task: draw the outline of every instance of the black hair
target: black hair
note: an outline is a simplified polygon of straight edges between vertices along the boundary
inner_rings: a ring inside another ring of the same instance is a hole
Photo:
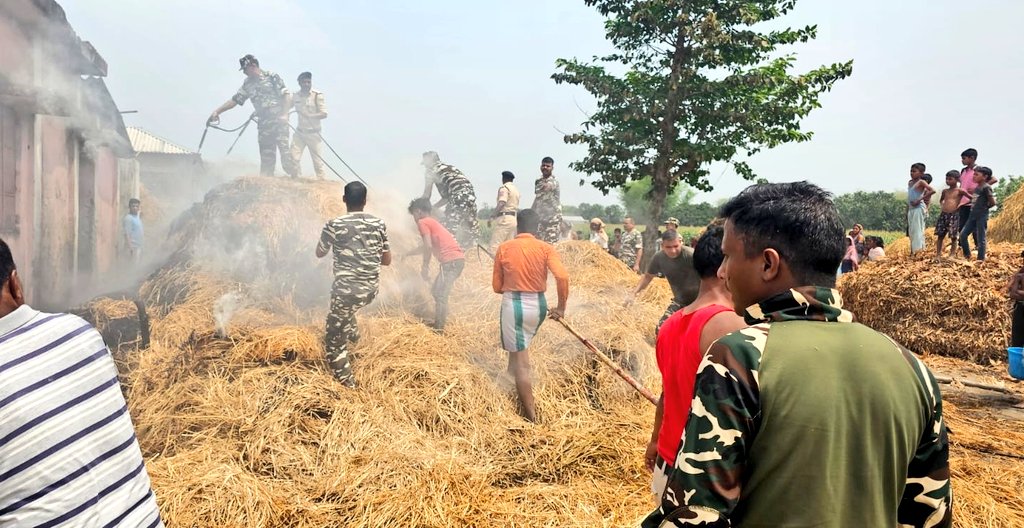
[[[918,162],[913,164],[912,164],[911,168],[913,169],[917,169],[923,172],[927,169],[924,163]]]
[[[831,194],[816,185],[803,181],[788,183],[766,183],[749,186],[722,206],[719,215],[731,223],[744,242],[746,258],[753,258],[768,248],[774,249],[787,264],[795,280],[804,285],[832,287],[835,283],[836,274],[845,253],[845,230]]]
[[[517,214],[517,233],[527,233],[536,235],[539,230],[539,223],[540,219],[538,213],[532,209],[529,208],[520,210]]]
[[[662,242],[670,242],[682,238],[676,230],[669,229],[662,233],[660,236]]]
[[[433,210],[429,199],[422,197],[415,199],[411,201],[407,212],[412,213],[418,210],[429,214]]]
[[[504,171],[500,174],[502,174],[502,182],[505,183],[513,181],[515,179],[515,175],[510,171]]]
[[[694,267],[701,278],[708,278],[715,277],[724,259],[722,248],[722,241],[724,229],[721,225],[711,225],[705,231],[697,240],[694,250],[693,261]]]
[[[554,165],[554,161],[553,158],[549,157],[544,157],[542,160],[542,164],[546,164],[545,163]]]
[[[961,153],[961,157],[971,157],[976,159],[978,155],[978,151],[976,149],[972,148],[968,148]]]
[[[957,170],[951,170],[946,173],[945,177],[948,178],[952,177],[953,178],[959,179],[961,173]]]
[[[7,243],[0,237],[0,285],[6,284],[12,273],[16,268],[11,251]]]
[[[304,79],[310,79],[311,81],[312,76],[311,72],[306,71],[299,74],[297,80],[301,82]]]
[[[931,184],[933,180],[933,178],[930,174],[926,173],[927,174],[924,174],[922,178],[926,183]]]
[[[129,207],[137,204],[141,205],[141,201],[137,198],[131,198],[128,203]]]
[[[361,207],[365,206],[367,197],[367,189],[365,185],[360,182],[350,182],[344,186],[343,202],[348,206]]]
[[[991,169],[985,166],[979,166],[974,168],[974,172],[979,172],[986,176],[986,180],[989,179],[994,175]]]
[[[873,236],[874,242],[875,240],[875,245],[880,248],[884,248],[885,247],[885,243],[882,237],[878,236]]]

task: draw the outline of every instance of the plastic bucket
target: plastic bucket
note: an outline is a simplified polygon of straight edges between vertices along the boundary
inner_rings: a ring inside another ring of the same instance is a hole
[[[1010,376],[1011,376],[1017,379],[1024,379],[1024,348],[1020,347],[1011,347],[1007,349],[1008,353],[1008,369]]]

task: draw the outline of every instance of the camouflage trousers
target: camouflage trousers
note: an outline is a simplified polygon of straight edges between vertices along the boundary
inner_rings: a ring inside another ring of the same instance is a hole
[[[357,311],[368,304],[374,299],[376,292],[357,293],[332,291],[330,310],[326,319],[325,346],[327,363],[333,374],[340,382],[350,387],[355,387],[355,380],[352,371],[348,348],[349,344],[357,342],[359,338],[356,316]]]
[[[479,237],[479,227],[475,197],[471,195],[469,196],[453,197],[445,209],[445,214],[443,225],[454,235],[462,250],[467,251],[475,246]]]
[[[668,318],[684,306],[675,300],[672,300],[666,309],[659,321],[655,329],[655,336],[656,339],[661,327]]]
[[[260,175],[265,176],[274,176],[277,155],[280,154],[282,167],[285,173],[294,177],[298,175],[295,160],[292,155],[289,143],[289,131],[287,122],[270,117],[261,119],[258,124],[258,141],[260,156]]]
[[[560,214],[554,216],[540,219],[539,226],[539,239],[550,244],[555,244],[561,239],[562,219]]]

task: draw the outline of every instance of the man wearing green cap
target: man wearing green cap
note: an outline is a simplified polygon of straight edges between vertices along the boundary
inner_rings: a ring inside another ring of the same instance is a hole
[[[280,152],[282,169],[294,178],[298,176],[294,160],[291,155],[289,144],[288,114],[292,106],[292,96],[280,76],[260,68],[258,60],[251,54],[239,59],[240,69],[247,77],[236,94],[213,112],[207,121],[208,126],[219,122],[219,114],[243,104],[248,100],[252,101],[257,121],[261,164],[260,175],[273,177],[276,164],[276,155]]]

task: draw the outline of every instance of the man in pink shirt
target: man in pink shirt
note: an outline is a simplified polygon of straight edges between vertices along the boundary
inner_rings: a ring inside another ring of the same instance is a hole
[[[424,279],[429,281],[429,266],[432,255],[440,263],[440,271],[434,281],[431,291],[435,301],[435,319],[433,327],[438,332],[442,331],[446,323],[448,312],[448,299],[455,282],[463,271],[465,263],[464,254],[454,236],[439,222],[430,216],[432,207],[428,198],[419,198],[412,201],[408,209],[416,221],[423,242],[420,247],[412,251],[410,255],[423,254],[421,273]]]

